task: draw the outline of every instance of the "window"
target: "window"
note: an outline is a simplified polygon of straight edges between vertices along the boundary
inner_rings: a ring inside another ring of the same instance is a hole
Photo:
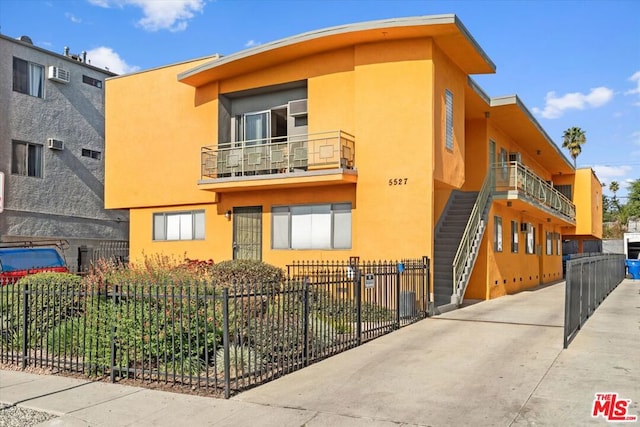
[[[42,178],[42,145],[19,141],[12,141],[12,174],[35,177]]]
[[[85,75],[83,75],[82,81],[84,82],[83,83],[91,85],[98,88],[102,88],[102,81]]]
[[[13,60],[13,89],[14,91],[29,95],[42,98],[43,96],[44,80],[44,67],[40,65],[36,64],[14,57]]]
[[[511,222],[511,252],[514,253],[518,253],[519,251],[518,243],[519,235],[518,237],[519,228],[519,224],[517,221],[513,220]]]
[[[203,240],[205,237],[205,215],[204,211],[192,211],[190,212],[179,212],[157,213],[153,215],[153,240],[159,241],[182,240]]]
[[[562,246],[561,237],[560,233],[554,233],[555,235],[557,247],[556,245],[556,255],[561,255],[562,251]]]
[[[554,188],[559,192],[565,196],[570,200],[572,200],[572,185],[568,184],[570,185],[555,185]]]
[[[553,233],[551,232],[546,232],[546,255],[552,255],[553,253]]]
[[[497,252],[502,252],[503,248],[502,239],[502,218],[498,216],[494,216],[494,250]]]
[[[445,134],[445,142],[447,150],[453,150],[454,139],[453,136],[453,96],[452,92],[447,89],[445,91],[445,109],[446,113]]]
[[[351,203],[305,205],[272,207],[272,249],[351,249]]]
[[[508,175],[508,170],[509,166],[508,159],[508,155],[507,151],[503,148],[500,149],[499,158],[499,162],[501,169],[501,176],[503,180],[507,179]]]
[[[530,224],[528,224],[526,234],[526,254],[534,254],[535,252],[535,227],[534,227]]]
[[[101,152],[88,149],[82,149],[82,156],[84,157],[88,157],[93,159],[100,160],[101,158]]]

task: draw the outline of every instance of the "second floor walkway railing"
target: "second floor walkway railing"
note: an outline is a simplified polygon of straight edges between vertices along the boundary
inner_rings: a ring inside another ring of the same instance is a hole
[[[494,166],[495,185],[495,194],[517,191],[519,196],[521,195],[532,199],[547,208],[563,217],[575,222],[576,214],[575,205],[565,196],[557,190],[549,183],[537,175],[530,169],[518,162],[510,162],[501,165],[499,164]]]
[[[355,165],[355,137],[340,130],[320,133],[300,135],[283,136],[234,142],[227,142],[216,145],[201,147],[201,179],[211,179],[272,174],[283,174],[321,169],[333,169],[338,168],[353,169]]]

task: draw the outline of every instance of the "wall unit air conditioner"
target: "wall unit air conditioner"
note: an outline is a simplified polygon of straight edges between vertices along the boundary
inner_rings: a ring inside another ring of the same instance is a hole
[[[532,228],[532,224],[530,223],[523,223],[525,222],[521,223],[521,232],[528,233],[530,232]]]
[[[64,150],[64,143],[62,140],[58,140],[53,138],[48,138],[48,148],[55,150]]]
[[[510,153],[509,154],[509,162],[515,162],[522,163],[521,153],[517,152],[512,152]]]
[[[290,101],[288,104],[289,115],[293,117],[307,115],[307,99],[303,99],[299,100]]]
[[[70,75],[69,71],[63,69],[55,66],[48,66],[48,79],[58,82],[63,83],[68,83],[70,80]]]

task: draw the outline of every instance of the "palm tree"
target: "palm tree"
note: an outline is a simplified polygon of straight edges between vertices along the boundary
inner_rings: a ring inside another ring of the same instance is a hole
[[[586,138],[585,131],[578,127],[572,127],[564,131],[563,136],[563,148],[567,148],[569,150],[570,154],[574,161],[574,168],[576,168],[576,159],[578,155],[580,155],[582,149],[581,145],[586,143]]]
[[[612,181],[609,185],[609,189],[613,194],[613,196],[611,200],[611,205],[616,211],[618,214],[620,211],[620,207],[619,202],[616,196],[617,191],[620,189],[619,184],[617,181]]]

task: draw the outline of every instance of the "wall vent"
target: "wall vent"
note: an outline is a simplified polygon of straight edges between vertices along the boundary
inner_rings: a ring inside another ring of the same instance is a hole
[[[48,79],[58,82],[63,83],[68,83],[70,80],[70,75],[69,71],[63,69],[58,67],[53,66],[49,66],[48,71]]]
[[[48,148],[55,150],[64,150],[64,143],[62,140],[58,140],[53,138],[48,138]]]

